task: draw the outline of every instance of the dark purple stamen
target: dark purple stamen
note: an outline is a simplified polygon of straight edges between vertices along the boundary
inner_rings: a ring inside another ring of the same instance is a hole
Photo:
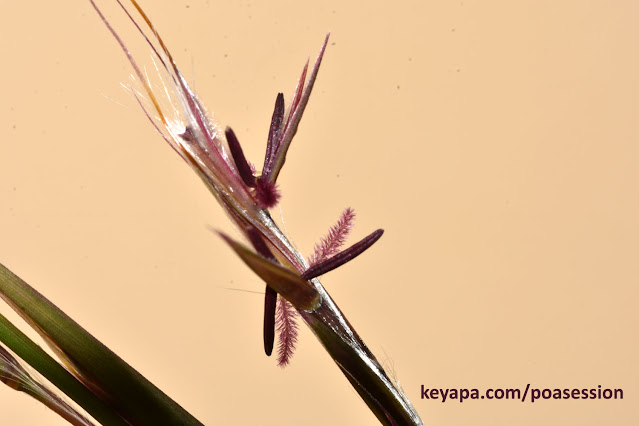
[[[277,299],[277,292],[267,285],[265,292],[264,319],[263,335],[264,349],[267,356],[271,356],[274,345],[275,331],[275,322]]]
[[[360,241],[354,244],[350,247],[320,263],[316,264],[305,271],[301,276],[302,279],[309,280],[326,273],[350,261],[362,253],[375,243],[383,234],[383,229],[378,229]]]
[[[239,142],[233,131],[230,127],[227,127],[225,131],[226,138],[234,161],[241,178],[246,185],[251,188],[255,186],[255,178],[249,165],[244,155],[243,151]]]
[[[263,169],[263,174],[269,175],[268,174],[272,166],[272,160],[276,150],[279,139],[281,135],[281,128],[285,111],[284,104],[284,98],[282,93],[278,93],[276,100],[268,137],[265,157]]]
[[[277,300],[277,292],[267,285],[265,291],[264,318],[263,336],[265,353],[269,356],[271,355],[274,346],[275,330],[275,320]],[[248,237],[258,254],[275,262],[276,260],[258,230],[252,227],[247,230]]]

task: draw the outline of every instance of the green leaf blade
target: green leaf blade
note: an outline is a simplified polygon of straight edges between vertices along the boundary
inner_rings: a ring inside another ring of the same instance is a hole
[[[89,333],[42,295],[0,263],[0,296],[19,314],[38,331],[67,364],[71,366],[78,379],[129,424],[142,425],[175,424],[186,425],[202,425],[199,421]]]

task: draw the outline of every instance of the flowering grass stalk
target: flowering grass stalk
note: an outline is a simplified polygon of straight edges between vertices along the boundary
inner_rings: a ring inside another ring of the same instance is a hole
[[[277,179],[285,162],[287,153],[310,97],[328,41],[327,36],[312,67],[306,62],[287,109],[282,93],[277,95],[267,139],[266,153],[261,173],[256,173],[245,158],[238,138],[229,127],[223,132],[214,124],[180,72],[166,45],[136,0],[130,0],[131,11],[119,0],[115,1],[150,47],[162,90],[157,90],[123,41],[93,0],[89,0],[131,63],[136,78],[142,88],[140,92],[130,88],[147,116],[164,139],[198,175],[251,245],[253,250],[221,233],[220,235],[252,270],[266,283],[264,326],[264,349],[269,356],[273,348],[275,329],[280,333],[278,364],[283,366],[289,363],[297,337],[295,317],[300,316],[313,331],[350,382],[383,424],[423,424],[406,397],[393,383],[316,277],[347,262],[360,254],[381,237],[383,230],[378,230],[346,250],[339,252],[349,232],[355,214],[348,208],[325,239],[317,247],[309,262],[298,252],[272,219],[268,209],[277,205],[280,195]]]

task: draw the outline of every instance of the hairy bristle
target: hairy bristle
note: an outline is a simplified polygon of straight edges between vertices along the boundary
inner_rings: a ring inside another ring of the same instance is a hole
[[[258,202],[261,208],[266,209],[274,207],[278,202],[280,198],[280,194],[278,190],[276,185],[264,179],[257,179],[255,189],[255,195]]]
[[[315,249],[313,254],[309,259],[309,265],[312,266],[324,261],[339,251],[339,250],[344,243],[351,229],[355,214],[354,210],[349,207],[344,210],[337,223],[332,227],[330,229],[327,235],[322,239],[320,243],[315,245]]]
[[[281,297],[278,297],[277,313],[276,318],[278,336],[278,364],[280,367],[284,367],[289,364],[294,351],[298,336],[298,325],[295,320],[298,314],[294,307],[285,299]]]
[[[384,231],[382,229],[378,229],[366,237],[345,250],[327,259],[308,268],[301,276],[303,279],[308,280],[324,274],[352,260],[369,248],[381,237]]]

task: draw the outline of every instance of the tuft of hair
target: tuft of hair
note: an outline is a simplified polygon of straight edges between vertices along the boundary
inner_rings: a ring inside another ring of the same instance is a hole
[[[294,351],[298,336],[298,325],[296,321],[298,314],[292,304],[280,296],[278,299],[276,317],[276,329],[278,333],[278,366],[285,367],[289,364]]]
[[[320,243],[315,245],[314,253],[309,259],[309,266],[313,266],[326,260],[338,252],[346,240],[347,237],[350,232],[355,215],[354,210],[349,207],[344,210],[337,223],[332,227],[330,229],[327,235],[322,239]]]
[[[274,207],[278,202],[281,196],[277,187],[276,184],[272,183],[265,179],[258,179],[256,183],[255,189],[255,193],[256,199],[258,203],[261,208],[266,209]]]

